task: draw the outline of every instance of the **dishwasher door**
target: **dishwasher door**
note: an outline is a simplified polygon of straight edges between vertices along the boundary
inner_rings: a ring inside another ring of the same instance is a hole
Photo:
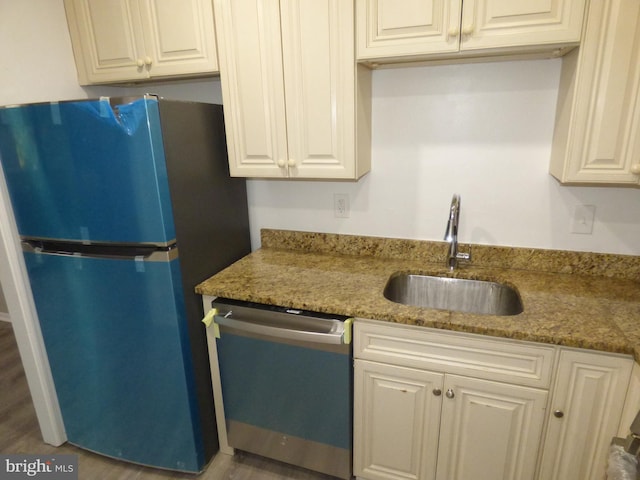
[[[218,299],[211,305],[218,311],[214,320],[220,330],[217,347],[228,440],[232,447],[345,479],[352,478],[352,394],[353,374],[350,338],[350,321],[347,317],[333,316],[292,309]]]

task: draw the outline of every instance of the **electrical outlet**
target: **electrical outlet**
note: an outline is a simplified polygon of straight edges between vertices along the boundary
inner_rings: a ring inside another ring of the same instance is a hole
[[[348,194],[344,194],[334,193],[334,216],[338,218],[348,218],[350,213],[349,202],[349,198]]]
[[[577,205],[575,208],[571,226],[571,233],[584,234],[592,234],[595,215],[596,206],[592,205]]]

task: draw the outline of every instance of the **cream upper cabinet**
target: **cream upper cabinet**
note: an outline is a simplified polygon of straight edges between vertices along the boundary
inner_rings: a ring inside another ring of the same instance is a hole
[[[65,9],[75,57],[79,81],[81,85],[144,81],[152,78],[187,77],[210,75],[218,72],[213,12],[210,0],[65,0]]]
[[[402,327],[358,319],[354,328],[354,471],[358,478],[370,480],[460,480],[473,478],[500,480],[534,480],[538,453],[544,423],[551,373],[555,354],[553,347],[524,345],[475,336],[437,332],[417,327]]]
[[[560,55],[564,48],[569,48],[579,44],[586,0],[404,0],[400,2],[392,0],[357,0],[357,58],[361,61],[383,61],[396,62],[472,56],[491,56],[503,54],[530,53],[546,51],[553,55]]]
[[[354,7],[351,0],[317,0],[306,2],[291,0],[214,0],[214,5],[230,168],[231,176],[252,177],[357,179],[369,170],[370,164],[371,72],[355,63],[354,31]]]
[[[632,357],[609,355],[581,351],[563,350],[561,353],[554,391],[548,414],[548,423],[539,475],[539,480],[600,480],[605,478],[608,448],[612,438],[617,434],[633,364]]]
[[[460,24],[462,4],[460,0],[404,0],[400,2],[391,0],[356,0],[357,44],[357,56],[359,60],[414,56],[442,53],[454,53],[459,51]]]
[[[550,168],[550,173],[562,183],[573,184],[601,184],[638,186],[640,182],[640,2],[625,0],[608,0],[604,1],[591,1],[584,33],[580,48],[565,57],[563,62]]]

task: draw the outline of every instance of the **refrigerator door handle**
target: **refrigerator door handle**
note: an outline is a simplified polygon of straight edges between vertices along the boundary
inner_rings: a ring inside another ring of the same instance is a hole
[[[167,247],[143,246],[124,246],[93,244],[88,245],[71,242],[57,242],[28,239],[22,241],[22,251],[35,254],[64,255],[85,258],[102,258],[131,260],[151,262],[168,262],[178,258],[178,248],[174,245]]]

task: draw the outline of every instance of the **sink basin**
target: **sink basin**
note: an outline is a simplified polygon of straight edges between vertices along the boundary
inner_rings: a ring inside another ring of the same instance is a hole
[[[445,310],[478,314],[510,316],[520,314],[523,309],[520,297],[516,290],[506,285],[497,282],[410,274],[393,274],[386,284],[383,294],[387,299],[400,304]]]

